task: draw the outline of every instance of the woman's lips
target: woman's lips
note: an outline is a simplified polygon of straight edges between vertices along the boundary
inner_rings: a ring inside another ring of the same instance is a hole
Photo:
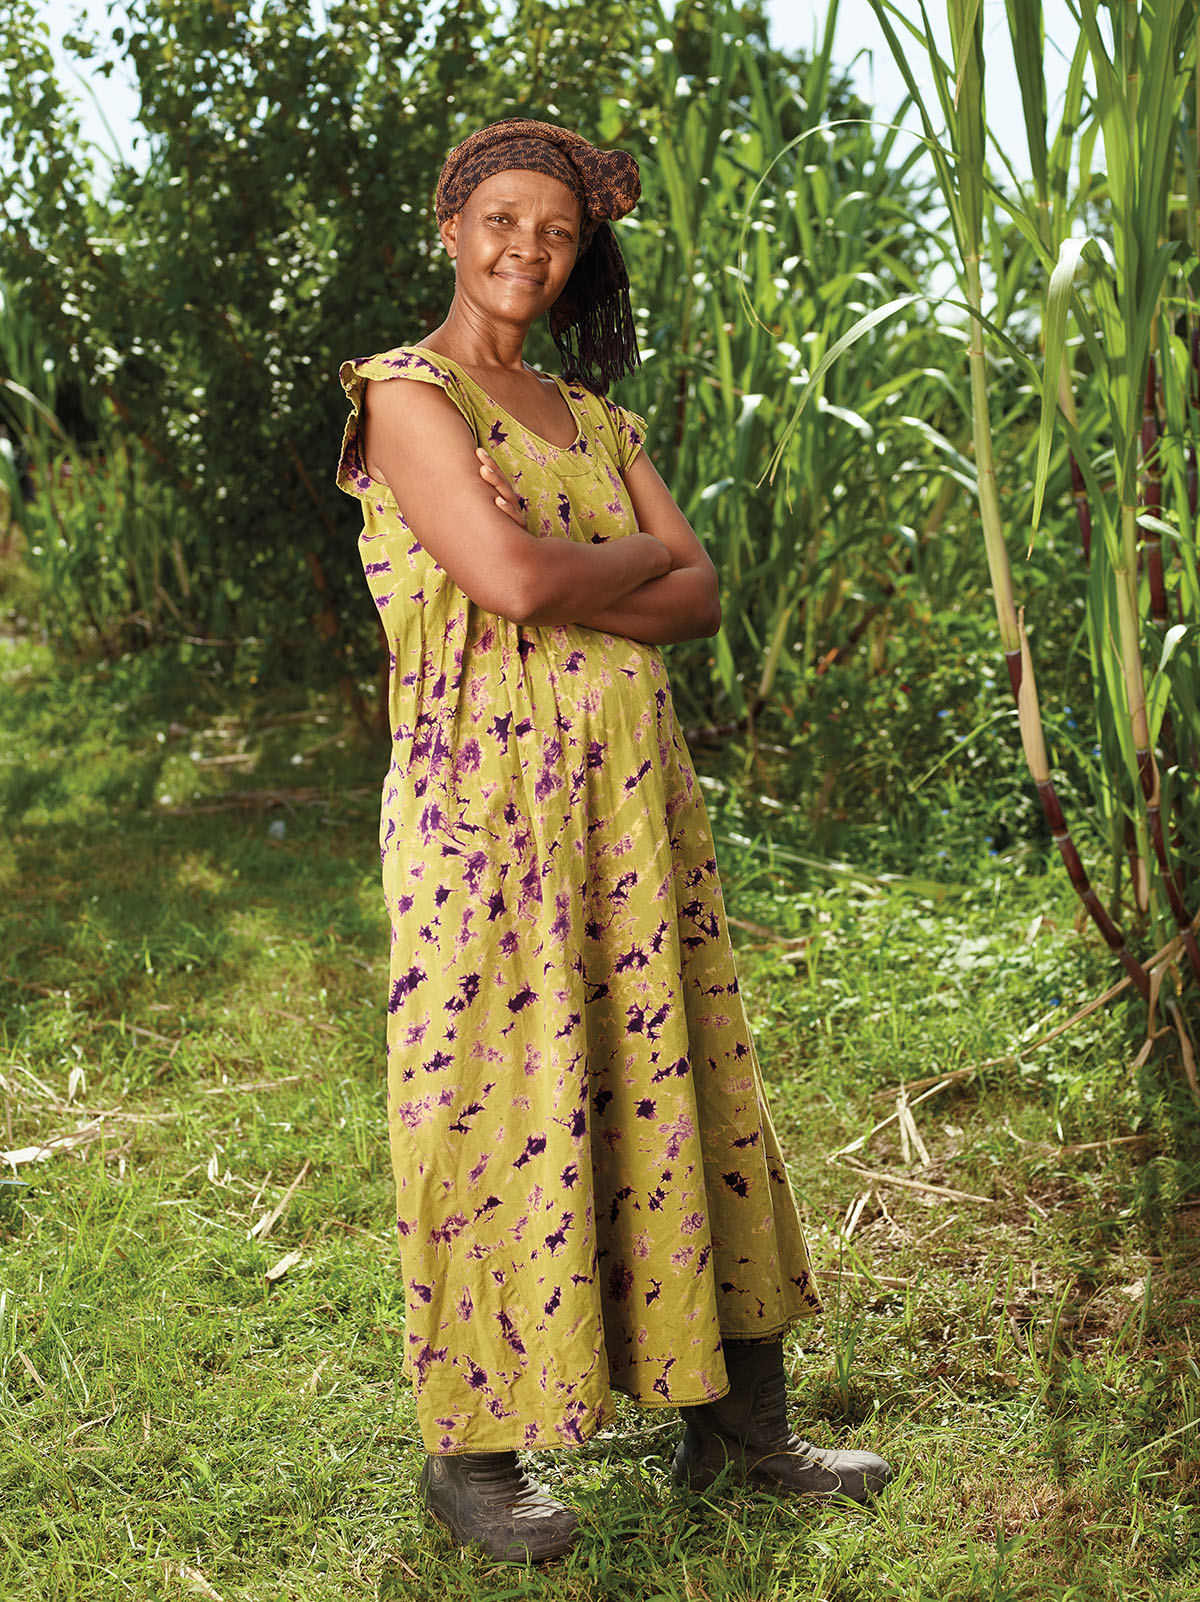
[[[501,271],[493,274],[514,283],[526,285],[531,288],[539,288],[544,287],[544,281],[530,275]]]

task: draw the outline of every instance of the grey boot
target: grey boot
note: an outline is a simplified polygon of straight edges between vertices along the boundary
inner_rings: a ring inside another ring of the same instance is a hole
[[[680,1409],[687,1428],[672,1463],[674,1481],[698,1491],[709,1487],[727,1467],[736,1478],[784,1492],[830,1498],[841,1495],[863,1504],[883,1489],[894,1475],[886,1461],[869,1452],[816,1449],[793,1433],[788,1422],[782,1342],[754,1343],[727,1340],[722,1344],[731,1387],[728,1395],[714,1402]]]
[[[459,1544],[474,1544],[492,1558],[510,1562],[539,1562],[562,1555],[574,1544],[578,1522],[575,1514],[554,1500],[521,1469],[516,1452],[472,1453],[449,1456],[428,1455],[418,1483],[429,1512],[449,1529]]]

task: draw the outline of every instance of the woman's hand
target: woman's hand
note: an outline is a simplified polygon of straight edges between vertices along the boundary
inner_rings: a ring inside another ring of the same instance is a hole
[[[515,491],[508,479],[483,447],[478,447],[475,454],[480,464],[480,475],[487,485],[496,492],[494,497],[496,506],[524,531],[526,527],[525,516]]]

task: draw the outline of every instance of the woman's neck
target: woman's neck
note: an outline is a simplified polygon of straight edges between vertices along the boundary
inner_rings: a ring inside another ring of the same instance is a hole
[[[422,340],[423,345],[470,369],[490,370],[503,369],[518,373],[524,371],[523,348],[529,324],[498,324],[490,319],[485,319],[469,306],[462,304],[456,294],[446,318],[440,326]]]

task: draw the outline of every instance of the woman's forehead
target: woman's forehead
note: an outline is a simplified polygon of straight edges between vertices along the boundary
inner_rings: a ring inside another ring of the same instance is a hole
[[[549,175],[522,169],[510,169],[493,174],[479,183],[468,199],[474,205],[495,205],[501,202],[516,204],[578,220],[580,216],[580,207],[577,198],[565,184]]]

